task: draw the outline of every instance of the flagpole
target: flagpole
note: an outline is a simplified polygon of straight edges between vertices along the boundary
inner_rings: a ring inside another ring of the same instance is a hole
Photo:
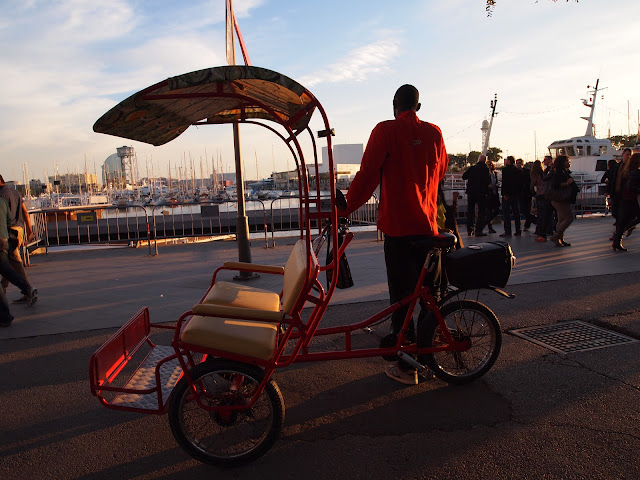
[[[241,156],[240,135],[238,122],[233,122],[234,151],[236,174],[236,186],[238,208],[238,212],[236,228],[236,235],[238,246],[238,257],[240,262],[251,263],[251,254],[249,238],[248,219],[246,213],[244,187]],[[246,65],[250,64],[233,11],[232,0],[226,0],[226,23],[227,61],[229,65],[236,65],[234,34],[234,27],[241,41],[241,47]],[[234,280],[239,280],[244,281],[254,279],[260,276],[252,272],[240,271],[238,276],[234,276]]]

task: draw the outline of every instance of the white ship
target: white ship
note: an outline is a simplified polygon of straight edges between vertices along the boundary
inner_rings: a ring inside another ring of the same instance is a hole
[[[595,137],[593,119],[599,80],[589,93],[591,98],[582,100],[583,104],[590,108],[590,116],[582,118],[588,122],[585,135],[562,140],[555,140],[548,148],[550,153],[553,158],[559,155],[568,155],[571,159],[571,167],[572,175],[583,182],[599,182],[603,174],[607,169],[607,163],[619,153],[613,146],[609,139],[599,139]]]

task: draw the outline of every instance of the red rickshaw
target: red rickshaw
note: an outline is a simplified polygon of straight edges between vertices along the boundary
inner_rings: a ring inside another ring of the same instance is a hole
[[[299,137],[308,134],[313,152],[311,167],[318,168],[318,147],[308,123],[316,109],[322,117],[323,129],[316,133],[326,142],[330,172],[334,171],[331,143],[333,132],[323,107],[307,89],[284,75],[263,68],[248,66],[221,66],[174,77],[136,93],[106,113],[94,126],[94,131],[158,145],[171,141],[192,125],[241,123],[263,126],[284,141],[296,163],[298,179],[300,237],[284,267],[229,261],[215,271],[200,301],[170,325],[151,323],[148,309],[144,307],[90,357],[90,391],[108,408],[135,412],[159,414],[168,413],[172,434],[183,449],[203,463],[226,466],[248,462],[265,453],[278,438],[284,422],[284,402],[273,373],[294,363],[380,356],[403,358],[424,372],[429,369],[440,379],[450,383],[464,383],[479,378],[491,368],[498,356],[502,341],[500,325],[493,311],[466,293],[486,288],[508,297],[512,296],[499,289],[506,284],[515,258],[507,244],[472,246],[452,253],[456,237],[446,233],[437,236],[412,295],[355,324],[321,328],[320,324],[338,282],[339,260],[353,237],[345,222],[338,221],[338,204],[333,175],[329,175],[329,196],[323,195],[318,181],[312,189]],[[408,304],[403,331],[386,346],[371,348],[353,348],[352,334],[380,322]],[[283,276],[281,293],[216,279],[222,269]],[[431,314],[426,331],[427,344],[419,347],[406,336],[419,300]],[[436,300],[427,280],[430,270],[442,259],[450,287]],[[319,352],[309,347],[312,338],[330,335],[344,338],[343,349]],[[335,240],[340,235],[344,240],[323,265],[317,256],[321,240],[329,235]],[[151,338],[151,332],[173,330],[173,338],[169,346],[156,345]],[[487,277],[480,278],[472,263],[490,261],[494,266]],[[318,275],[329,270],[331,282],[324,288]],[[274,122],[279,130],[264,121]]]

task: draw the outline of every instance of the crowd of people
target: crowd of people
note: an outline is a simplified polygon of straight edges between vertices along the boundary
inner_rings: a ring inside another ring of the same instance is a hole
[[[492,227],[496,218],[501,212],[504,230],[499,237],[521,236],[523,231],[528,231],[535,223],[535,242],[551,242],[558,247],[571,247],[570,243],[565,240],[565,233],[573,221],[575,216],[573,208],[580,190],[571,174],[571,159],[565,155],[559,155],[554,159],[550,156],[545,156],[543,161],[535,160],[531,169],[525,168],[523,160],[509,156],[505,159],[500,182],[497,177],[495,164],[481,154],[476,163],[465,171],[462,177],[467,182],[466,191],[468,199],[467,232],[468,236],[483,237],[497,231]],[[611,160],[603,177],[610,210],[615,220],[613,234],[610,239],[614,251],[628,251],[622,244],[623,234],[629,236],[640,221],[640,169],[640,153],[633,154],[630,148],[623,150],[622,161]]]

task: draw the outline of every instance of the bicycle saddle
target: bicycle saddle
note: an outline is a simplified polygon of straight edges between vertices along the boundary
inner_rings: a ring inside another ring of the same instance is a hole
[[[450,233],[440,233],[432,238],[433,246],[437,248],[446,249],[454,246],[457,242],[457,237]]]

